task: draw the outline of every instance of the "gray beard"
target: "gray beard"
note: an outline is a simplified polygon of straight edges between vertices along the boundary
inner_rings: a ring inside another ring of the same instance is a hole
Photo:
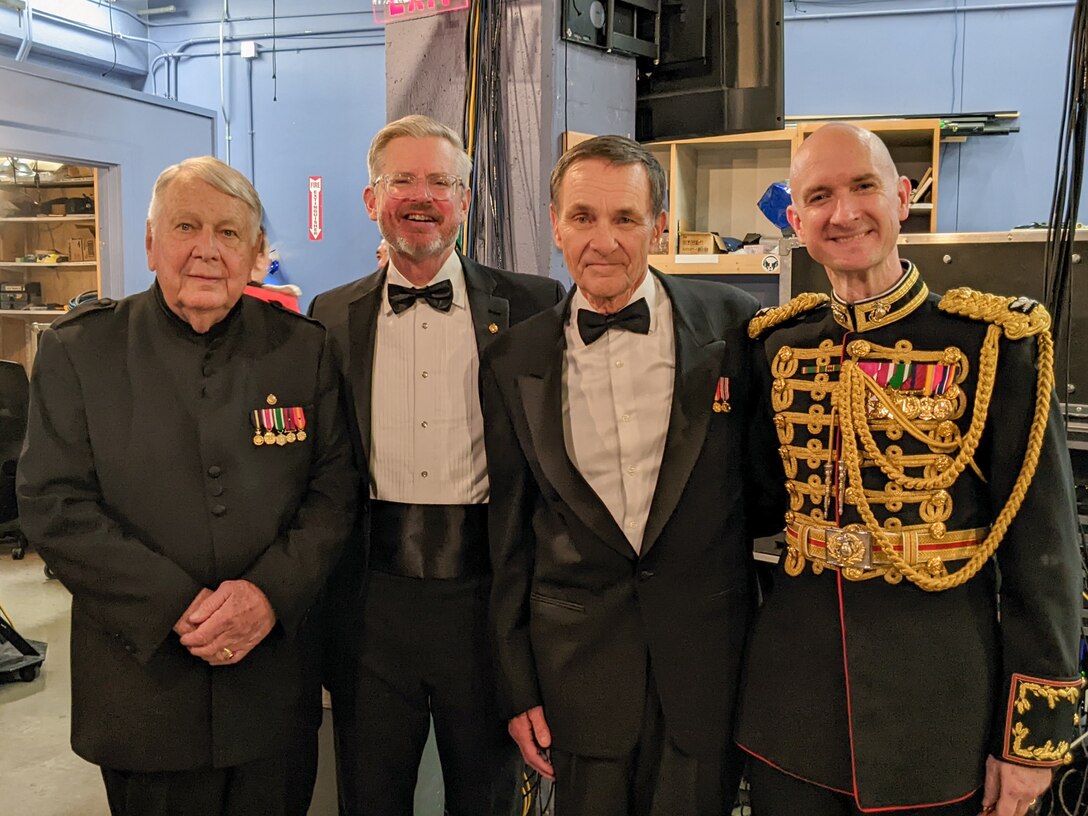
[[[403,237],[397,236],[392,237],[385,234],[379,224],[379,232],[389,245],[395,249],[397,253],[414,261],[420,261],[440,254],[451,247],[456,243],[457,233],[455,230],[452,236],[438,236],[429,243],[422,245],[414,245]]]

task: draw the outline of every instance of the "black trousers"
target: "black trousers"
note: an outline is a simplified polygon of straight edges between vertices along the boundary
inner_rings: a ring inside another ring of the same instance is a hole
[[[302,624],[297,634],[301,661],[301,686],[297,713],[293,720],[293,733],[285,756],[286,789],[285,816],[307,816],[311,802],[317,775],[319,746],[318,734],[323,719],[322,696],[322,656],[321,647],[324,625],[323,598],[314,603],[314,610]]]
[[[374,572],[370,574],[353,688],[333,690],[333,710],[341,816],[412,816],[418,768],[433,718],[445,790],[445,809],[448,816],[486,816],[491,813],[507,814],[517,786],[513,761],[515,747],[497,713],[487,623],[489,579],[415,579]]]
[[[749,762],[748,775],[753,816],[862,816],[863,812],[857,807],[853,797],[811,784],[781,772],[764,762],[751,758]],[[980,789],[976,794],[961,802],[945,806],[885,811],[880,812],[886,816],[978,816],[981,810],[982,794]]]
[[[285,797],[284,757],[277,757],[222,769],[204,769],[189,771],[145,773],[101,768],[112,816],[283,816]]]
[[[727,816],[732,812],[743,764],[741,752],[728,738],[723,738],[721,750],[710,756],[693,756],[683,753],[669,736],[651,669],[639,739],[633,752],[621,757],[607,759],[581,756],[554,749],[550,753],[556,776],[555,791],[556,811],[563,816]]]
[[[320,681],[308,684],[303,692],[300,712],[296,720],[293,738],[285,762],[286,792],[284,816],[306,816],[309,810],[317,777],[319,746],[319,731],[323,714]]]

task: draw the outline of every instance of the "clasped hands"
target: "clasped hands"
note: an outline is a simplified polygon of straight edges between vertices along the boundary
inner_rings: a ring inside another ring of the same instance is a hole
[[[172,628],[180,637],[180,642],[194,656],[214,666],[237,664],[268,635],[276,621],[276,615],[263,591],[251,582],[244,580],[230,580],[221,583],[216,590],[202,588]]]

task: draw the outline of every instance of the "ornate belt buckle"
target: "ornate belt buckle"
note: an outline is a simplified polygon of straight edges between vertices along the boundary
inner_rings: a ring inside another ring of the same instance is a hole
[[[872,569],[872,541],[870,532],[861,525],[850,525],[845,528],[831,527],[826,530],[826,560],[828,564],[841,568]]]

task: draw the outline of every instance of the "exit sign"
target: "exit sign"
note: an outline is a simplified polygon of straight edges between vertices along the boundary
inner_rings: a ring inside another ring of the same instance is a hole
[[[472,0],[373,0],[372,7],[375,22],[383,24],[465,9],[470,6]]]

